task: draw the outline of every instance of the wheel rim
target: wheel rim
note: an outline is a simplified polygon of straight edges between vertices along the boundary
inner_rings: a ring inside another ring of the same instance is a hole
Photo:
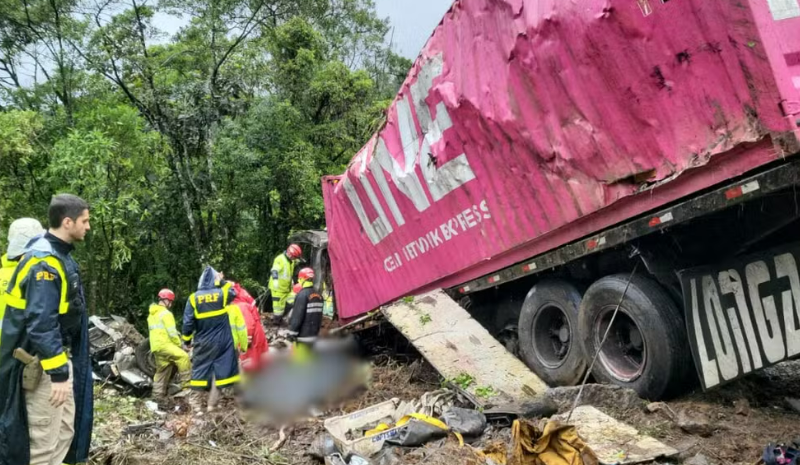
[[[553,303],[546,303],[537,313],[532,324],[533,346],[536,357],[547,368],[555,369],[563,365],[569,353],[572,337],[572,333],[566,313],[560,307]]]
[[[608,373],[617,380],[623,382],[632,382],[641,376],[647,361],[647,345],[638,326],[632,318],[625,312],[624,308],[620,308],[598,358],[599,362],[603,365]],[[613,316],[616,305],[604,307],[596,319],[594,335],[595,347],[599,347],[600,343]]]

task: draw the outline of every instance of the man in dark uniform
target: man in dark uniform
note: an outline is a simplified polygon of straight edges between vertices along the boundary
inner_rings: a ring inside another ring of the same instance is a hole
[[[231,386],[240,382],[238,358],[234,344],[227,308],[236,295],[230,284],[221,279],[221,274],[208,266],[201,276],[198,286],[198,291],[190,296],[185,308],[182,331],[182,338],[186,346],[193,345],[192,376],[189,385],[194,391],[209,391],[213,384],[218,387]],[[195,412],[201,411],[200,398],[194,394],[190,399]],[[209,403],[208,411],[214,406]]]
[[[291,315],[287,334],[299,343],[309,348],[314,344],[320,331],[322,322],[324,301],[320,293],[313,287],[315,274],[313,268],[303,268],[298,275],[298,280],[302,288],[295,297],[295,302]]]
[[[13,275],[1,304],[6,306],[0,341],[0,445],[0,465],[50,465],[83,463],[88,461],[93,416],[92,379],[89,355],[88,318],[78,265],[70,255],[74,243],[82,241],[90,229],[88,204],[76,196],[64,194],[53,197],[49,210],[50,230],[28,246]]]

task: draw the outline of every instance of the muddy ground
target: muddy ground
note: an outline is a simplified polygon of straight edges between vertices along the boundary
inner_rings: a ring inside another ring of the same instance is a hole
[[[249,463],[306,465],[322,463],[308,455],[312,442],[324,429],[322,423],[325,418],[355,411],[395,397],[408,401],[441,387],[442,381],[433,368],[413,354],[388,351],[371,357],[372,379],[369,388],[321,418],[310,420],[292,427],[284,444],[279,444],[279,428],[255,424],[229,400],[221,409],[199,419],[193,418],[182,400],[161,406],[167,415],[156,414],[147,408],[145,399],[122,397],[107,388],[97,388],[95,438],[91,463],[121,465],[175,465],[211,463],[218,465]],[[689,460],[698,454],[704,455],[710,464],[756,464],[766,443],[780,441],[790,442],[800,436],[800,416],[784,399],[800,394],[800,362],[788,362],[707,393],[694,392],[662,405],[653,405],[620,391],[592,388],[585,398],[601,410],[680,450],[680,455],[662,462],[673,463]],[[460,449],[450,441],[439,441],[406,456],[403,463],[427,463],[432,464],[479,463],[468,450]],[[490,432],[492,437],[509,438],[507,430]]]

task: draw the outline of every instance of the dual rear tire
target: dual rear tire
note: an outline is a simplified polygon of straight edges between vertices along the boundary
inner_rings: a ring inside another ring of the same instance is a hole
[[[565,386],[578,384],[583,378],[604,336],[618,304],[620,308],[592,370],[592,375],[597,382],[613,384],[635,390],[644,399],[655,400],[671,396],[684,390],[691,377],[692,363],[682,313],[669,295],[658,283],[647,277],[634,276],[628,285],[629,275],[612,275],[599,279],[582,294],[577,287],[567,281],[547,280],[537,283],[528,294],[523,305],[519,322],[520,353],[523,360],[549,386]]]

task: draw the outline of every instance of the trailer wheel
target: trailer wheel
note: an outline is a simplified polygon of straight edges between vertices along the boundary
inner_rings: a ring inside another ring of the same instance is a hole
[[[546,280],[538,283],[530,290],[523,303],[519,321],[519,346],[521,358],[544,382],[551,386],[563,386],[577,384],[585,374],[587,367],[581,349],[578,334],[578,313],[582,295],[573,285],[565,281],[555,280]]]
[[[598,381],[633,389],[644,399],[657,400],[673,394],[688,381],[692,366],[682,314],[667,292],[653,280],[634,275],[613,325],[591,372]],[[579,328],[586,360],[591,361],[604,335],[627,284],[629,275],[612,275],[598,280],[586,291],[580,307]]]

